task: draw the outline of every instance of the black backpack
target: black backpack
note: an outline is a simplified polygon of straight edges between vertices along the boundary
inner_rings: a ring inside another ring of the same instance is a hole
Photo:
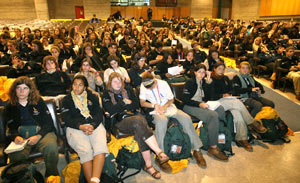
[[[177,160],[186,159],[191,157],[191,144],[189,136],[183,131],[183,128],[181,124],[174,118],[169,118],[168,127],[166,134],[164,138],[164,150],[165,152],[171,160]]]
[[[140,151],[133,153],[123,147],[120,149],[118,155],[116,159],[118,172],[117,175],[121,181],[122,182],[126,179],[137,174],[144,168],[145,164],[144,160]],[[126,172],[129,168],[134,169],[138,170],[137,171],[124,177],[124,176]]]
[[[25,160],[21,160],[23,161],[20,161],[13,163],[10,164],[3,170],[1,175],[2,183],[36,183],[34,182],[40,183],[44,183],[44,178],[43,176],[36,168],[31,162]]]
[[[101,183],[123,183],[125,179],[126,179],[139,173],[144,166],[145,166],[144,161],[144,160],[140,151],[133,153],[123,147],[119,151],[118,155],[116,159],[114,157],[111,153],[110,155],[106,156],[102,174],[101,175]],[[81,169],[79,183],[87,183],[86,179],[85,179],[82,168]],[[137,171],[124,177],[125,174],[129,168],[136,169]]]
[[[278,119],[261,119],[262,122],[264,127],[267,129],[267,132],[262,134],[259,134],[262,140],[266,142],[273,142],[279,139],[281,139],[285,136],[288,131],[288,126],[282,121],[280,117],[276,118]]]

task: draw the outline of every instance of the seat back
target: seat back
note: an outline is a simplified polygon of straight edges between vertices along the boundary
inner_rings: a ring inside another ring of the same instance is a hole
[[[165,52],[172,53],[173,49],[171,46],[166,46],[164,47],[163,48],[164,53]]]
[[[6,143],[6,130],[5,130],[6,128],[5,125],[6,127],[3,116],[4,114],[4,106],[0,106],[0,143]]]
[[[170,84],[171,88],[171,89],[173,92],[175,98],[180,99],[182,98],[184,86],[185,84],[185,82],[182,82],[178,83],[172,83]]]
[[[298,57],[300,57],[300,50],[295,50],[294,55]]]
[[[7,161],[7,156],[4,152],[5,147],[7,146],[6,133],[5,127],[6,127],[5,123],[3,119],[4,106],[0,106],[0,166],[5,166]]]
[[[57,114],[55,100],[53,99],[49,99],[45,100],[45,102],[50,113],[52,118],[54,127],[55,127],[56,133],[59,138],[62,136],[63,132],[63,131],[60,124]]]
[[[8,65],[0,65],[0,76],[6,76],[7,75],[10,68],[10,66]]]
[[[276,59],[275,62],[274,71],[276,74],[276,80],[280,79],[282,76],[282,72],[278,69],[280,66],[280,62],[281,64],[282,59]]]

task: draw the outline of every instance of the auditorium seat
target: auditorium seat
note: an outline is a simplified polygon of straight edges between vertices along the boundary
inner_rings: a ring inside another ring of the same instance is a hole
[[[67,150],[66,145],[66,139],[64,133],[63,135],[63,130],[61,127],[61,125],[59,119],[57,115],[56,105],[54,100],[52,99],[48,99],[50,100],[45,100],[45,102],[49,111],[51,115],[56,132],[57,138],[58,147],[59,153],[61,153],[65,155],[65,158],[68,163],[70,160],[69,155],[66,150]],[[31,160],[41,157],[42,157],[42,153],[37,151],[31,153],[29,157]]]
[[[281,68],[280,65],[281,59],[277,59],[275,62],[276,82],[275,80],[274,86],[275,88],[279,88],[280,90],[280,86],[282,83],[282,88],[281,90],[285,92],[287,87],[287,84],[291,84],[293,87],[293,80],[287,77],[286,78],[286,74],[283,74],[288,72],[288,69]]]
[[[5,166],[7,161],[7,156],[4,152],[5,147],[8,145],[6,137],[6,133],[5,126],[6,126],[4,122],[3,115],[4,110],[4,106],[0,106],[0,167],[3,166]]]
[[[171,83],[170,86],[172,91],[174,95],[174,104],[175,104],[177,108],[182,109],[184,107],[184,103],[181,100],[183,93],[185,82],[180,82],[182,83]],[[199,119],[194,116],[190,115],[193,122],[199,122]]]
[[[7,75],[10,68],[10,66],[8,65],[0,65],[0,76],[6,76]]]

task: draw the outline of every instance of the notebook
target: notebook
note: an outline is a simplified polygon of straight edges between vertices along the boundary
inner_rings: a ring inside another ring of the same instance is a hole
[[[25,141],[21,144],[16,144],[15,142],[11,142],[8,147],[3,151],[7,154],[19,151],[22,151],[24,149],[28,142],[28,140]]]

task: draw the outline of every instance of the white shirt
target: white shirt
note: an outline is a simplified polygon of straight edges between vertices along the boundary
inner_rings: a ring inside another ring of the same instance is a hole
[[[121,74],[121,76],[126,78],[126,80],[129,80],[129,76],[128,73],[125,68],[121,67],[119,67],[115,70],[114,70],[111,68],[106,69],[104,73],[104,82],[107,83],[109,78],[110,74],[114,72],[119,72],[117,73]]]
[[[163,105],[167,103],[168,101],[173,99],[174,97],[174,96],[167,82],[162,80],[156,79],[157,85],[156,87],[155,87],[151,90],[144,87],[141,83],[139,99],[146,100],[153,104]]]

